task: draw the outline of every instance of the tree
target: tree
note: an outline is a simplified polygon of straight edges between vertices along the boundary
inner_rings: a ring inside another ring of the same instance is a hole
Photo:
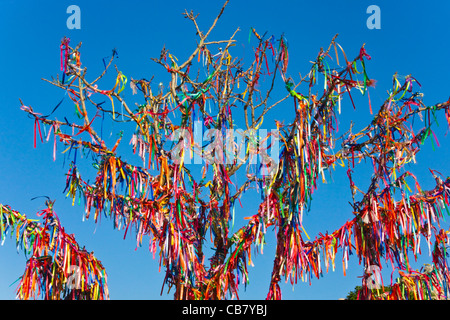
[[[43,216],[44,224],[31,219],[5,205],[0,205],[0,221],[1,233],[0,238],[3,243],[9,230],[11,230],[11,237],[15,233],[17,249],[21,248],[27,256],[30,255],[24,272],[20,278],[20,283],[17,289],[17,298],[22,299],[27,299],[39,297],[49,300],[90,300],[105,299],[109,297],[107,285],[107,276],[103,265],[94,255],[76,242],[74,236],[66,233],[53,209],[54,202],[47,200],[46,204],[47,208],[38,212],[38,216]]]
[[[43,141],[41,126],[54,136],[54,145],[63,144],[73,157],[68,171],[64,190],[74,203],[77,198],[84,200],[86,219],[92,218],[96,223],[102,214],[112,219],[115,226],[126,234],[134,229],[139,246],[144,236],[150,236],[150,251],[158,254],[165,273],[164,285],[174,289],[174,299],[222,299],[238,296],[239,284],[248,282],[247,266],[253,249],[262,251],[269,226],[275,229],[277,243],[267,299],[281,299],[280,282],[283,276],[294,284],[299,279],[319,278],[330,266],[334,267],[338,250],[342,250],[343,271],[351,253],[355,252],[366,271],[374,265],[381,268],[381,259],[395,263],[400,270],[411,271],[408,260],[409,249],[416,257],[421,236],[430,244],[434,239],[433,264],[442,276],[430,284],[436,291],[447,294],[449,276],[445,246],[449,237],[438,223],[448,209],[450,180],[441,178],[438,172],[431,170],[437,186],[429,191],[422,190],[417,178],[405,166],[415,158],[425,140],[434,138],[433,128],[435,113],[442,111],[450,125],[450,100],[427,107],[419,93],[412,90],[421,84],[413,77],[394,75],[392,89],[367,126],[354,134],[352,125],[342,136],[336,137],[338,120],[344,97],[356,108],[352,94],[356,91],[364,95],[376,83],[367,75],[366,62],[371,59],[363,46],[353,59],[349,59],[334,36],[327,49],[321,48],[308,73],[296,80],[288,74],[289,53],[286,38],[267,37],[251,30],[252,39],[256,42],[253,61],[249,64],[230,55],[237,29],[228,40],[210,40],[209,36],[226,7],[226,2],[206,33],[201,30],[193,12],[185,12],[184,16],[193,23],[198,36],[196,49],[182,63],[164,47],[154,62],[168,72],[170,83],[168,87],[158,84],[156,90],[153,80],[127,78],[116,65],[115,85],[110,89],[101,89],[101,82],[108,73],[117,55],[115,49],[100,76],[89,80],[87,70],[81,63],[81,43],[73,48],[66,37],[61,42],[61,77],[46,81],[68,93],[79,115],[79,122],[60,121],[43,115],[21,102],[21,108],[34,120],[35,144],[38,137]],[[347,168],[354,216],[335,232],[322,234],[311,241],[305,241],[302,220],[304,210],[310,206],[313,192],[337,164]],[[58,252],[52,242],[42,244],[43,253],[35,239],[30,239],[33,249],[29,264],[47,254],[53,268],[45,267],[43,273],[34,267],[22,277],[19,293],[32,277],[39,286],[28,286],[26,299],[39,289],[44,298],[54,297],[66,289],[70,273],[67,269],[68,251]],[[258,209],[237,232],[230,233],[230,224],[234,223],[234,208],[245,191],[254,187],[262,189],[262,199]],[[85,279],[92,280],[91,298],[107,298],[106,277],[97,275],[100,268],[91,267],[87,260],[76,258]],[[288,102],[293,107],[294,121],[288,124],[276,121],[270,133],[260,129],[269,112]],[[363,160],[372,163],[374,169],[367,192],[357,187],[351,174]],[[142,158],[142,165],[134,165],[117,153],[126,133],[132,123],[131,148]],[[109,147],[101,131],[105,114],[124,127],[116,141]],[[77,151],[92,159],[96,174],[92,184],[77,170]],[[15,221],[14,210],[2,210],[1,226],[21,229]],[[141,102],[132,107],[121,95],[128,83],[134,94],[141,94]],[[370,274],[366,272],[362,282],[363,299],[377,299],[366,286]],[[287,93],[277,99],[274,95],[280,80]],[[231,180],[238,175],[245,181],[236,186]],[[410,122],[417,116],[426,118],[421,124]],[[53,286],[56,274],[60,274],[60,286]],[[212,245],[213,251],[207,264],[208,244]],[[306,93],[298,92],[301,84],[307,85]],[[249,169],[256,164],[258,169],[255,175]],[[72,291],[67,298],[80,298]],[[54,212],[49,201],[47,213]],[[391,294],[398,298],[398,290]]]

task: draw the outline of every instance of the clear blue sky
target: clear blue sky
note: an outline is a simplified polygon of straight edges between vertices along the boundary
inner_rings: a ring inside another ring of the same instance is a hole
[[[158,272],[158,259],[154,260],[145,246],[137,250],[131,237],[123,240],[123,231],[113,230],[111,222],[105,219],[97,226],[91,221],[81,222],[83,205],[73,207],[63,194],[67,164],[63,168],[64,156],[59,154],[53,163],[51,144],[40,144],[33,149],[33,122],[20,110],[19,98],[39,112],[49,113],[65,93],[40,80],[59,74],[59,44],[63,36],[71,38],[72,45],[82,41],[82,61],[92,77],[103,70],[103,57],[109,56],[113,48],[117,49],[120,58],[115,62],[127,77],[164,79],[163,70],[149,59],[158,56],[163,45],[181,61],[195,48],[195,28],[181,14],[185,9],[200,13],[198,23],[203,30],[207,29],[223,3],[219,1],[137,1],[26,1],[1,0],[0,5],[0,95],[0,203],[7,204],[31,218],[43,207],[43,200],[30,200],[34,197],[44,195],[56,200],[55,209],[68,233],[74,233],[78,242],[94,252],[107,269],[111,299],[171,299],[173,294],[160,296],[163,274]],[[260,33],[266,32],[277,37],[284,34],[289,43],[290,57],[289,72],[298,80],[298,73],[305,74],[320,48],[326,46],[335,34],[339,33],[338,41],[350,58],[356,56],[363,42],[372,59],[366,66],[369,77],[378,80],[376,89],[371,89],[372,106],[376,108],[385,98],[395,72],[404,75],[412,74],[422,85],[425,103],[430,105],[449,99],[449,63],[450,50],[448,17],[450,13],[450,1],[303,1],[231,0],[211,37],[217,40],[227,38],[240,27],[235,55],[251,55],[251,46],[248,42],[248,28],[253,27]],[[312,210],[305,218],[305,229],[313,238],[320,232],[333,231],[352,218],[349,188],[345,172],[337,170],[334,174],[335,181],[326,185],[321,184],[315,194]],[[327,273],[319,280],[313,279],[312,284],[299,282],[293,291],[291,285],[283,285],[283,296],[287,299],[337,299],[343,297],[359,283],[362,270],[355,256],[351,256],[347,277],[343,276],[340,258],[336,259],[336,271]],[[441,126],[437,131],[441,147],[436,153],[427,144],[418,158],[418,165],[411,168],[425,188],[433,186],[433,179],[427,174],[428,166],[448,175],[449,138],[445,136],[444,119],[441,114]],[[15,285],[9,286],[23,273],[26,258],[15,250],[14,240],[7,240],[0,248],[0,299],[14,299]],[[239,295],[245,299],[264,299],[267,293],[273,258],[274,239],[269,237],[265,252],[254,259],[255,267],[249,267],[250,284],[245,291],[243,286]],[[369,122],[368,102],[363,98],[358,100],[357,112],[345,100],[341,121],[355,120],[362,126]],[[381,8],[381,30],[370,30],[366,27],[367,7],[374,4]],[[68,30],[66,8],[73,3],[81,8],[81,30]],[[245,194],[252,201],[237,212],[239,217],[252,215],[257,207],[255,195]],[[292,104],[280,105],[276,115],[281,121]],[[364,178],[371,177],[369,171],[359,173],[361,189],[365,190]],[[73,108],[68,102],[60,108],[72,116]],[[124,95],[131,97],[131,90],[127,88]]]

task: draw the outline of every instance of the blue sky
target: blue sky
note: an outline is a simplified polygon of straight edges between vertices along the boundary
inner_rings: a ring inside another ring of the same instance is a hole
[[[83,206],[71,206],[71,200],[64,198],[65,174],[68,168],[63,155],[58,154],[56,161],[52,161],[52,144],[39,144],[33,149],[33,123],[20,108],[19,98],[39,112],[49,113],[65,94],[40,79],[59,75],[59,43],[64,36],[70,37],[72,45],[82,41],[82,60],[92,78],[103,70],[103,58],[111,55],[111,50],[116,47],[119,57],[115,62],[124,74],[135,79],[155,77],[155,81],[164,81],[166,74],[149,58],[157,57],[164,46],[181,61],[195,48],[195,28],[181,13],[186,9],[200,14],[198,21],[201,29],[207,29],[223,4],[218,1],[96,1],[23,1],[1,0],[0,5],[0,60],[2,64],[0,82],[1,99],[0,136],[0,203],[7,204],[31,218],[43,207],[43,200],[30,201],[33,197],[45,195],[56,200],[55,209],[68,233],[74,233],[78,242],[95,253],[107,269],[111,299],[171,299],[173,294],[160,296],[163,274],[158,272],[158,259],[154,260],[145,246],[137,250],[131,236],[124,240],[122,231],[113,230],[111,222],[104,218],[97,226],[91,221],[81,222]],[[372,60],[366,64],[369,77],[377,80],[377,87],[370,91],[373,108],[385,100],[395,72],[401,75],[412,74],[421,84],[425,103],[430,105],[449,99],[448,60],[450,52],[448,16],[450,7],[449,1],[290,1],[276,2],[264,0],[231,1],[211,37],[216,40],[226,39],[239,27],[238,44],[231,55],[252,57],[252,43],[248,43],[248,31],[252,26],[261,34],[284,35],[288,41],[290,58],[289,71],[294,78],[309,71],[310,64],[321,47],[326,47],[333,36],[338,33],[338,42],[350,58],[356,56],[363,43]],[[304,222],[308,234],[313,237],[320,232],[333,231],[352,218],[349,189],[345,171],[334,172],[334,182],[320,185],[314,196],[313,205]],[[282,286],[285,299],[337,299],[343,297],[359,283],[362,270],[355,256],[351,256],[349,267],[345,278],[338,258],[336,271],[327,273],[319,280],[313,279],[311,284],[299,282],[294,289],[289,285]],[[433,180],[427,172],[429,167],[448,175],[449,141],[441,114],[442,123],[437,132],[441,148],[434,153],[430,145],[425,145],[412,171],[417,174],[423,187],[433,187]],[[13,240],[7,240],[0,248],[0,299],[14,299],[15,281],[25,269],[25,257],[16,251]],[[254,259],[255,267],[249,267],[250,283],[246,290],[242,287],[240,297],[246,299],[264,299],[267,293],[273,258],[274,239],[269,237],[265,252]],[[346,100],[341,118],[344,124],[350,119],[364,127],[370,120],[367,98],[359,98],[356,112]],[[73,3],[81,8],[81,30],[68,30],[66,8]],[[368,5],[379,5],[381,12],[381,30],[369,30],[366,25]],[[258,195],[248,193],[244,196],[251,201],[236,213],[239,217],[252,215],[257,206]],[[275,119],[289,119],[292,106],[289,102],[276,110]],[[362,190],[371,172],[358,172]],[[73,115],[73,109],[67,102],[58,110]],[[131,97],[129,86],[123,94]],[[279,98],[286,92],[277,91]]]

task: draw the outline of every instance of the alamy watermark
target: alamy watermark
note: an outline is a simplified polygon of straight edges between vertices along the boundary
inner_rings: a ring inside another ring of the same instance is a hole
[[[278,165],[280,152],[279,133],[278,129],[252,129],[245,131],[241,129],[208,129],[203,133],[203,124],[199,121],[195,121],[193,126],[193,130],[186,128],[179,128],[173,131],[169,138],[174,144],[170,152],[171,160],[177,164],[203,164],[204,162],[208,164],[234,164],[239,165],[245,163],[261,165],[261,173],[268,175],[273,174],[275,169]]]
[[[69,276],[67,279],[67,285],[66,283],[67,288],[71,290],[76,289],[81,289],[81,270],[79,266],[75,265],[71,265],[68,270]]]
[[[366,274],[368,277],[366,281],[366,284],[369,289],[380,289],[382,285],[381,270],[379,266],[375,265],[370,265],[370,266],[366,268]]]
[[[371,5],[366,8],[366,13],[371,15],[366,19],[366,25],[368,29],[381,29],[381,10],[379,6],[375,5]],[[66,25],[68,29],[81,29],[81,10],[79,6],[75,5],[71,5],[67,7],[66,13],[71,15],[67,18]]]

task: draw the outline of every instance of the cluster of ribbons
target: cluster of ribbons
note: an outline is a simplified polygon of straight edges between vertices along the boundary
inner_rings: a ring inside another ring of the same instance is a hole
[[[43,218],[43,223],[29,218],[5,205],[0,205],[0,216],[1,238],[2,244],[8,236],[15,237],[17,250],[23,250],[27,258],[26,268],[20,279],[17,289],[17,299],[33,299],[40,298],[48,300],[101,300],[109,298],[107,283],[107,275],[101,262],[91,253],[77,243],[73,235],[66,233],[53,209],[53,203],[47,200],[47,208],[38,212],[38,216]]]
[[[114,228],[123,229],[126,237],[134,229],[137,246],[142,246],[144,237],[149,236],[149,248],[153,255],[159,254],[161,268],[165,273],[164,286],[175,287],[175,299],[221,299],[238,296],[239,286],[250,282],[247,266],[252,264],[251,253],[254,248],[263,251],[266,233],[271,225],[276,229],[277,246],[267,299],[281,299],[280,282],[283,276],[293,284],[318,278],[330,269],[334,270],[338,251],[342,251],[342,263],[345,274],[351,254],[356,255],[363,266],[378,265],[385,259],[409,279],[395,285],[390,297],[410,295],[413,285],[443,293],[447,283],[427,275],[419,279],[410,267],[408,254],[419,255],[421,235],[431,247],[433,235],[438,243],[446,241],[440,228],[434,227],[447,215],[450,181],[437,179],[436,188],[425,193],[416,181],[414,193],[405,182],[414,175],[402,171],[405,164],[413,161],[422,144],[431,136],[438,143],[432,128],[437,111],[443,110],[450,125],[449,102],[426,107],[412,88],[418,81],[408,75],[402,84],[397,76],[387,99],[368,126],[355,134],[350,130],[338,139],[338,117],[344,106],[344,96],[356,108],[351,92],[356,89],[365,96],[374,82],[367,75],[365,61],[371,59],[363,46],[354,60],[348,60],[342,48],[333,40],[328,51],[321,50],[308,75],[297,84],[288,75],[289,53],[286,39],[265,38],[252,29],[250,33],[256,36],[254,62],[247,69],[229,54],[233,40],[218,42],[226,47],[214,55],[212,45],[203,45],[195,51],[188,63],[179,64],[173,55],[164,50],[158,62],[172,78],[169,90],[160,85],[158,93],[153,94],[151,81],[131,79],[130,84],[133,94],[142,93],[146,102],[133,111],[121,96],[128,79],[118,70],[115,87],[102,91],[96,83],[106,72],[93,82],[88,82],[79,68],[81,64],[78,48],[71,48],[66,38],[61,45],[61,68],[71,81],[56,84],[71,93],[83,124],[51,120],[26,105],[21,108],[35,119],[34,141],[54,133],[54,158],[57,140],[66,146],[65,152],[74,157],[66,176],[65,192],[74,202],[84,200],[86,220],[94,213],[96,223],[103,216],[112,219]],[[353,217],[337,230],[311,239],[303,227],[303,212],[310,209],[314,190],[336,164],[346,167],[353,199]],[[266,113],[277,104],[289,99],[293,100],[295,119],[291,124],[276,123],[282,148],[276,158],[258,165],[263,168],[271,166],[271,170],[255,170],[253,164],[240,165],[256,156],[267,155],[274,144],[264,145],[268,137],[254,138],[251,133],[262,125]],[[116,154],[122,135],[110,149],[94,128],[101,111],[111,113],[113,122],[125,118],[137,124],[130,140],[131,149],[142,159],[142,166],[136,166]],[[246,223],[234,232],[236,202],[249,188],[256,188],[262,195],[258,212],[249,216]],[[226,130],[237,128],[233,110],[243,111],[246,128],[242,158],[222,145]],[[361,160],[371,160],[374,170],[369,190],[364,193],[355,185],[352,176]],[[90,185],[77,169],[76,155],[79,149],[91,151],[97,172]],[[204,163],[198,180],[184,161],[186,154],[192,158],[197,154],[221,160]],[[447,278],[446,256],[439,246],[434,248],[433,263],[441,280]],[[268,102],[277,76],[281,75],[287,94],[271,107]],[[215,129],[210,141],[198,143],[192,140],[199,122],[202,130]],[[423,128],[417,132],[408,120],[426,114]],[[111,99],[111,111],[93,101],[99,94]],[[204,80],[190,78],[195,56]],[[180,128],[190,137],[182,145],[172,134]],[[95,107],[95,116],[90,119],[86,106],[89,101]],[[337,67],[331,68],[330,50],[334,46]],[[299,86],[306,81],[308,94],[299,93]],[[247,179],[240,185],[236,184],[238,174]],[[121,112],[114,109],[114,100],[122,105]],[[206,255],[211,245],[212,251],[208,267]],[[367,293],[361,297],[374,298],[379,296]],[[358,190],[362,193],[361,201],[356,201]],[[431,287],[420,285],[424,278]],[[271,83],[264,94],[263,87]],[[399,192],[402,200],[395,200]]]
[[[447,257],[446,251],[448,247],[449,241],[448,232],[441,229],[435,236],[435,241],[432,255],[433,265],[427,264],[420,270],[399,270],[399,275],[395,282],[386,288],[382,284],[378,284],[375,288],[367,285],[367,275],[363,280],[364,285],[357,293],[359,299],[388,300],[448,300],[450,292],[448,284],[450,279],[450,273],[448,272]]]

